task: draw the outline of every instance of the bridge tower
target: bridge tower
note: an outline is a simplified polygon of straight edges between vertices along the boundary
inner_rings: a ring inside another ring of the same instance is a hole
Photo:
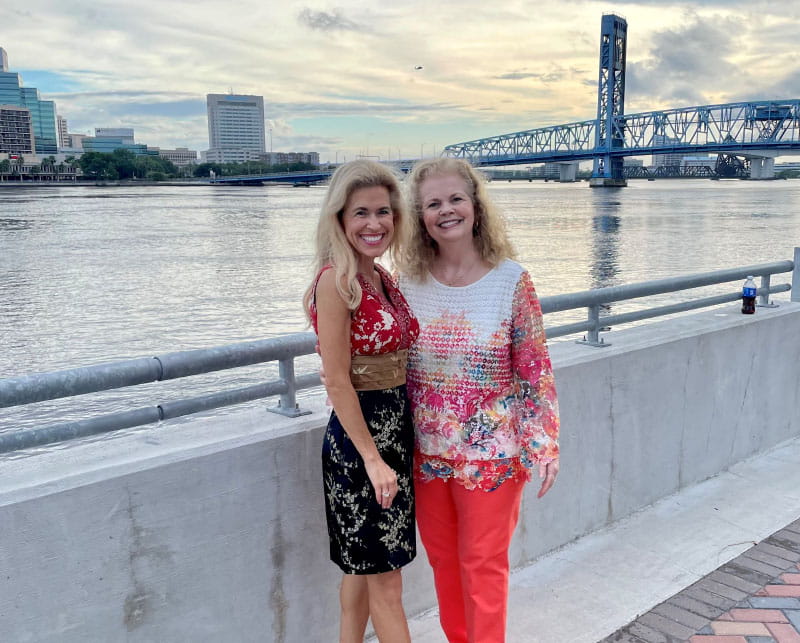
[[[623,175],[623,158],[610,156],[613,149],[624,145],[624,127],[614,118],[624,115],[625,78],[627,34],[627,21],[622,17],[612,14],[604,14],[602,18],[599,68],[598,101],[595,147],[606,152],[601,156],[595,156],[590,186],[595,187],[622,187],[628,184]]]

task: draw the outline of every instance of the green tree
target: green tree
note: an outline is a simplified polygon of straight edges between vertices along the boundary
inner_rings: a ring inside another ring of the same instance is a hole
[[[98,152],[86,152],[81,157],[78,163],[84,175],[94,179],[104,179],[111,180],[118,179],[119,175],[115,166],[111,158],[111,154],[106,154]]]
[[[12,174],[22,176],[21,168],[24,163],[24,157],[20,154],[16,159],[12,159]]]
[[[7,159],[2,159],[4,160],[0,160],[0,174],[6,174],[10,173],[10,169],[11,165],[10,161]]]
[[[152,155],[142,155],[135,158],[136,177],[154,180],[163,180],[164,178],[177,176],[178,170],[174,164],[166,159]]]
[[[217,176],[223,176],[223,170],[221,165],[217,163],[210,163],[206,162],[198,165],[194,170],[194,177],[209,177],[209,171],[212,169]]]
[[[111,153],[109,161],[115,169],[119,178],[124,179],[132,178],[137,175],[137,156],[129,150],[120,148]]]

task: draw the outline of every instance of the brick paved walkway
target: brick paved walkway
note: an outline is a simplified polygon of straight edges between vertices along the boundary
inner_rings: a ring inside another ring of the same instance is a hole
[[[600,643],[674,643],[687,641],[691,643],[800,643],[800,520],[796,520],[705,577],[654,608],[605,639]]]

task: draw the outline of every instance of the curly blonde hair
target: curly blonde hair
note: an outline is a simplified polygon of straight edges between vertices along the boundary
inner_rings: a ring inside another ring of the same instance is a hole
[[[303,305],[307,316],[310,320],[310,306],[313,300],[317,276],[324,266],[331,264],[335,272],[337,290],[351,311],[360,305],[362,290],[357,278],[357,254],[346,237],[342,223],[342,217],[348,201],[354,191],[362,188],[385,187],[389,194],[394,224],[394,233],[389,249],[390,257],[395,264],[399,262],[399,248],[404,246],[409,233],[409,216],[398,178],[387,166],[365,159],[359,159],[339,166],[332,176],[322,205],[315,236],[314,278],[303,296]]]
[[[473,228],[474,241],[482,259],[494,267],[505,259],[515,257],[515,253],[508,236],[505,221],[488,197],[485,180],[469,163],[461,159],[443,157],[419,162],[413,168],[406,180],[408,198],[415,215],[411,217],[411,229],[409,243],[403,245],[398,266],[401,272],[415,280],[422,281],[426,279],[433,261],[438,253],[438,244],[431,238],[426,229],[423,218],[423,205],[420,198],[420,186],[428,178],[439,175],[455,174],[464,180],[472,200],[475,213],[475,222]]]

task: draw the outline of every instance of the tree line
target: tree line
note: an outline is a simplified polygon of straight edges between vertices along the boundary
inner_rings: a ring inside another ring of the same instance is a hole
[[[113,180],[138,179],[145,179],[157,181],[180,176],[179,169],[170,161],[155,155],[137,155],[130,151],[120,148],[111,153],[93,152],[85,152],[77,162],[84,176],[94,179]]]
[[[130,151],[120,148],[111,153],[87,151],[78,159],[68,156],[63,163],[56,163],[55,157],[47,157],[39,164],[33,165],[27,174],[51,174],[64,171],[66,166],[79,167],[84,178],[95,180],[114,180],[143,179],[156,181],[187,176],[208,177],[212,170],[216,176],[233,176],[237,175],[310,170],[319,169],[316,165],[308,163],[296,163],[271,165],[263,162],[225,163],[203,163],[179,168],[170,161],[155,155],[137,155]],[[5,159],[0,161],[0,173],[19,175],[25,159],[21,156],[11,160]]]
[[[208,162],[202,163],[194,167],[193,174],[196,177],[209,177],[210,171],[213,171],[216,176],[234,176],[250,174],[260,174],[297,171],[314,170],[320,168],[313,164],[300,162],[292,163],[271,165],[263,162],[249,161],[241,163],[218,163]]]

